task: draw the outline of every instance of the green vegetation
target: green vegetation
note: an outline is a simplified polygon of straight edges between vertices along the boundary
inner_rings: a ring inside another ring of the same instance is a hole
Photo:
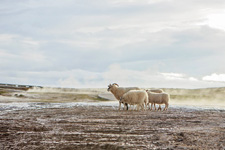
[[[22,94],[15,94],[16,97],[22,97],[20,98],[26,97]]]
[[[2,95],[7,92],[3,91],[0,91],[0,95]]]
[[[9,93],[9,92],[3,89],[0,89],[0,95],[4,95],[8,93]]]

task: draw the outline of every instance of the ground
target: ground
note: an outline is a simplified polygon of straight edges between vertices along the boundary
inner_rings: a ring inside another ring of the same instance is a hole
[[[13,149],[17,150],[29,150],[38,149],[42,150],[49,149],[55,150],[94,149],[108,149],[112,150],[123,149],[199,149],[225,149],[225,129],[224,88],[202,89],[191,90],[177,89],[163,89],[171,95],[170,105],[168,111],[134,111],[118,110],[118,104],[114,105],[100,105],[105,103],[105,98],[109,97],[108,92],[104,89],[55,89],[49,88],[33,89],[26,91],[22,89],[6,89],[5,87],[0,90],[0,149],[3,150]],[[67,108],[53,108],[33,109],[13,110],[13,107],[6,108],[7,104],[12,104],[15,102],[22,104],[30,102],[43,105],[51,103],[75,103],[79,102],[98,103],[98,105],[77,105]],[[216,104],[215,108],[205,109],[200,109],[203,104],[211,104]],[[199,108],[185,107],[190,104],[199,104]],[[185,106],[180,107],[180,103],[185,104]]]
[[[187,110],[172,108],[165,112],[149,111],[127,111],[123,110],[119,111],[113,107],[105,106],[76,106],[71,108],[44,109],[28,110],[13,111],[0,116],[0,149],[16,149],[20,150],[25,149],[58,149],[62,150],[77,149],[221,149],[225,149],[225,111],[221,110]]]

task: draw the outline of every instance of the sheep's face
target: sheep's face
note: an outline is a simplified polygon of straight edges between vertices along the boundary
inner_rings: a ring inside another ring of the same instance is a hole
[[[112,87],[111,83],[109,86],[108,84],[108,88],[107,91],[111,91],[110,90]]]
[[[107,91],[111,91],[109,90],[113,87],[119,87],[119,85],[115,83],[111,84],[109,84],[108,87]]]

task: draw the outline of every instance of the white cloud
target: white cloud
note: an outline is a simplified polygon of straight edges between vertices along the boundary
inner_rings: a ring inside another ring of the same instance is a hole
[[[193,77],[190,77],[184,74],[174,73],[163,73],[152,71],[150,68],[142,71],[136,71],[122,68],[119,64],[112,64],[108,69],[108,70],[102,73],[99,73],[83,71],[74,70],[73,73],[68,73],[71,75],[70,76],[60,80],[60,86],[67,87],[106,87],[108,84],[113,83],[117,83],[122,86],[137,86],[145,88],[151,87],[162,88],[166,87],[167,88],[199,88],[217,86],[224,86],[225,84],[221,83],[212,83],[199,80]],[[81,74],[79,75],[77,77],[77,74]]]
[[[185,79],[185,75],[184,74],[174,73],[161,73],[166,79],[173,80],[178,80]]]
[[[18,35],[10,34],[0,34],[0,43],[3,44],[12,42],[13,39],[17,37],[18,37]]]
[[[202,80],[207,81],[212,81],[221,82],[225,82],[225,74],[221,74],[213,73],[213,74],[206,76],[203,77]]]
[[[207,17],[207,21],[206,19],[205,24],[207,24],[211,27],[221,29],[225,31],[225,19],[224,21],[225,15],[225,11],[221,11],[223,12],[209,14]]]
[[[199,80],[193,77],[189,77],[188,79],[191,81],[197,81]]]
[[[225,60],[224,43],[225,36],[224,27],[224,16],[225,0],[217,0],[213,1],[209,0],[145,0],[141,1],[135,0],[130,0],[126,1],[120,0],[75,1],[46,0],[36,1],[22,1],[0,1],[0,70],[2,70],[1,82],[7,82],[11,83],[21,81],[28,83],[61,86],[103,86],[112,82],[118,82],[123,85],[130,86],[183,87],[199,87],[224,84],[206,82],[209,77],[203,78],[205,80],[198,80],[203,76],[212,72],[223,73]]]
[[[0,49],[0,58],[10,58],[11,59],[16,57],[17,56],[13,54],[2,49]],[[2,63],[2,62],[1,61],[1,63]]]
[[[224,86],[225,83],[221,82],[210,82],[203,80],[199,80],[193,77],[184,74],[176,73],[162,73],[154,71],[150,68],[141,71],[137,71],[123,68],[118,64],[112,64],[106,71],[102,72],[93,72],[79,69],[63,71],[51,71],[33,72],[25,71],[9,72],[11,73],[5,72],[0,72],[0,77],[1,75],[3,81],[7,83],[25,84],[47,86],[60,87],[83,88],[106,88],[108,84],[117,82],[121,86],[136,86],[144,88],[200,88],[209,87]]]

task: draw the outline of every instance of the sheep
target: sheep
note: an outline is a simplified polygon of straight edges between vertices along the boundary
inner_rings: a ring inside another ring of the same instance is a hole
[[[148,96],[148,105],[150,109],[149,103],[151,103],[151,109],[149,110],[152,110],[152,107],[153,103],[156,111],[155,103],[158,104],[165,104],[165,106],[163,110],[163,111],[167,110],[169,105],[170,95],[166,93],[155,93],[148,91],[147,90]],[[161,110],[161,109],[160,105],[158,109]]]
[[[144,106],[147,106],[148,100],[148,95],[146,91],[144,90],[130,90],[121,97],[120,102],[123,103],[121,102],[126,103],[132,105],[137,105],[137,110],[139,110],[139,106],[140,107],[145,110]]]
[[[141,90],[137,87],[125,87],[127,88],[123,87],[119,87],[119,85],[115,83],[111,84],[110,85],[109,83],[108,88],[107,90],[111,92],[119,102],[119,111],[121,107],[121,105],[120,98],[127,92],[131,90]],[[128,110],[128,106],[127,104],[123,104],[127,106],[127,110]]]
[[[148,91],[156,93],[161,93],[165,92],[161,89],[152,89],[148,90],[145,91]],[[161,105],[159,104],[158,110],[161,110]],[[154,106],[156,110],[155,102],[154,105]]]

